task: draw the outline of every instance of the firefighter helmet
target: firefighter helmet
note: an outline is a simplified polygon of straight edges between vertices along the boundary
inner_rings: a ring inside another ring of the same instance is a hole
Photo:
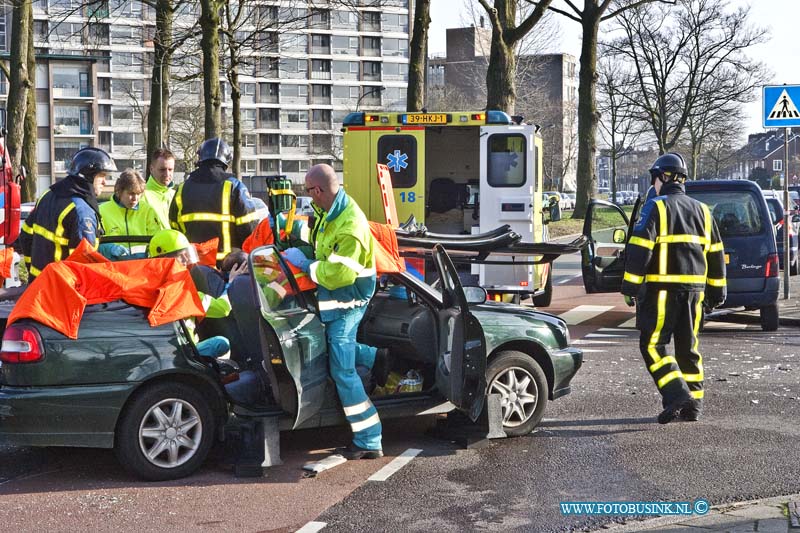
[[[114,161],[106,151],[96,147],[85,147],[76,152],[72,158],[68,173],[70,175],[82,178],[91,181],[95,175],[101,172],[109,172],[118,171]]]
[[[684,158],[680,154],[673,152],[668,152],[658,157],[649,171],[653,180],[659,178],[665,182],[678,180],[687,178],[688,172]]]
[[[201,145],[198,151],[198,156],[199,162],[215,160],[223,164],[226,169],[232,160],[232,151],[230,147],[225,141],[218,137],[216,137],[204,141]]]
[[[152,237],[149,244],[149,257],[169,257],[178,258],[184,265],[188,266],[199,262],[197,251],[184,234],[176,230],[168,229],[156,232]]]

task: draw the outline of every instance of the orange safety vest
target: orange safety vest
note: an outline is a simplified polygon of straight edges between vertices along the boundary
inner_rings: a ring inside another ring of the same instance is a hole
[[[189,271],[173,258],[160,258],[112,262],[107,261],[84,263],[70,260],[71,256],[67,260],[49,264],[19,298],[8,320],[9,324],[24,318],[30,318],[54,329],[73,339],[77,338],[80,322],[86,305],[109,302],[120,299],[133,305],[149,308],[148,321],[151,326],[157,326],[188,317],[204,316],[205,312]],[[89,257],[77,257],[79,261]]]

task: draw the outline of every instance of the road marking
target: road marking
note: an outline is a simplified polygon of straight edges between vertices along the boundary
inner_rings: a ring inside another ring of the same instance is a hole
[[[581,274],[577,274],[579,275],[574,275],[570,277],[563,279],[557,282],[557,284],[564,284],[571,281],[581,277]]]
[[[596,344],[615,345],[619,343],[616,341],[595,340],[591,339],[587,340],[588,339],[578,339],[572,341],[572,344],[579,344],[583,345],[588,344]]]
[[[737,323],[723,322],[712,321],[708,321],[704,324],[704,328],[722,329],[726,329],[737,330],[747,329],[748,324]]]
[[[619,328],[637,329],[636,328],[636,318],[634,317],[618,325]]]
[[[411,448],[406,450],[399,456],[394,459],[367,479],[370,481],[384,481],[402,468],[417,456],[423,450]]]
[[[591,319],[604,313],[614,308],[613,306],[585,305],[581,305],[559,315],[568,325],[576,325]]]
[[[620,332],[629,333],[631,329],[625,328],[614,328],[602,327],[597,330],[597,331],[602,332]]]
[[[584,338],[627,338],[630,336],[628,335],[615,334],[599,333],[590,333],[584,336]]]
[[[608,351],[606,350],[596,349],[590,348],[581,348],[582,353],[605,353]]]
[[[312,521],[307,523],[294,533],[316,533],[320,531],[327,526],[327,523],[321,522]]]

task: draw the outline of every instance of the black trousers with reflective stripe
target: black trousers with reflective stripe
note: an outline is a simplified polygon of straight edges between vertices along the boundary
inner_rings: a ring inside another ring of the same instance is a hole
[[[703,400],[703,374],[702,357],[698,349],[698,339],[697,335],[702,317],[702,304],[704,296],[702,292],[683,292],[660,290],[648,290],[636,309],[640,334],[640,349],[648,369],[661,394],[664,407],[689,398]],[[669,353],[669,345],[674,335],[674,355]]]

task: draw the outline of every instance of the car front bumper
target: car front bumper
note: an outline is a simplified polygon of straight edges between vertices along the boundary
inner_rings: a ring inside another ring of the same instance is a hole
[[[581,366],[583,361],[583,353],[580,349],[572,347],[568,347],[558,350],[550,351],[549,353],[553,366],[554,373],[553,378],[553,391],[550,399],[552,400],[570,393],[571,389],[570,382]]]
[[[14,387],[0,386],[0,444],[18,446],[59,446],[113,448],[115,427],[121,409],[137,384],[132,383],[87,386],[38,388],[34,387]]]

